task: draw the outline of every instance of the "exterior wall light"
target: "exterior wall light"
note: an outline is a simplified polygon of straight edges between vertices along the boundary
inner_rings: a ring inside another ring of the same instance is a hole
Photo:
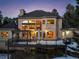
[[[71,32],[72,31],[66,31],[66,35],[69,35]]]
[[[73,32],[68,30],[66,30],[62,32],[62,37],[63,39],[68,38],[72,38],[73,36]]]

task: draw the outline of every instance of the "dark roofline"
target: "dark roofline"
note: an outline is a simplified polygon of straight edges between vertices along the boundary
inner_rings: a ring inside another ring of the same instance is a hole
[[[18,24],[17,26],[14,22],[9,22],[11,23],[4,24],[0,26],[0,28],[5,28],[3,29],[8,28],[10,29],[13,28],[17,29],[18,28]]]
[[[0,28],[0,31],[3,30],[1,31],[6,30],[15,30],[15,28]]]
[[[19,18],[51,18],[49,17],[54,18],[61,18],[61,16],[54,14],[54,13],[41,10],[35,10],[33,11],[28,13],[24,13],[24,14],[18,17]]]
[[[56,16],[45,16],[41,17],[18,17],[18,19],[37,19],[48,18],[52,18],[63,19],[62,17],[57,18]]]
[[[18,17],[18,19],[25,19],[23,18],[28,19],[37,19],[41,18],[39,19],[46,18],[58,18],[55,16],[45,16],[41,17]],[[61,17],[60,19],[62,19]]]

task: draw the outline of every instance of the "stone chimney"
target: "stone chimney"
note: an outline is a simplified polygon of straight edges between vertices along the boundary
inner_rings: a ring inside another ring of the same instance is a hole
[[[20,9],[20,13],[19,16],[23,16],[25,14],[25,10],[24,9]]]

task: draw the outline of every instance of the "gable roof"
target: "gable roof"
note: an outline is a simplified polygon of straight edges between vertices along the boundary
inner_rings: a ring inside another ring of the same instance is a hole
[[[37,10],[27,13],[24,14],[24,15],[18,17],[57,17],[54,13],[50,12],[43,11],[41,10]]]

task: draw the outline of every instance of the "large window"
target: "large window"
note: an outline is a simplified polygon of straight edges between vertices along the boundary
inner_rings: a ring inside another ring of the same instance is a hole
[[[7,32],[1,32],[1,36],[3,39],[7,39],[9,35],[9,33]]]
[[[47,20],[47,24],[54,24],[54,20]]]
[[[50,32],[52,31],[48,32],[47,33],[47,37],[49,38],[53,38],[55,36],[54,32]]]

